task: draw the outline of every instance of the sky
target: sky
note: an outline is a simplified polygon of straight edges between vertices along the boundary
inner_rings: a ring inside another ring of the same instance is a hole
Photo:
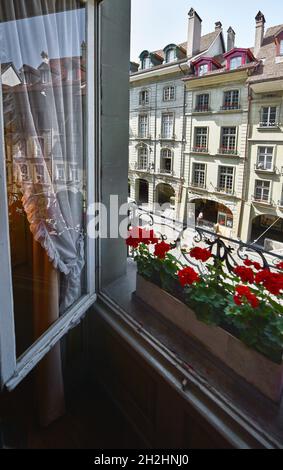
[[[202,35],[214,30],[215,21],[222,21],[225,38],[228,27],[232,26],[236,33],[236,46],[241,47],[251,47],[254,45],[255,27],[255,16],[260,9],[264,14],[266,19],[266,27],[283,24],[283,0],[272,0],[268,2],[265,0],[206,0],[132,0],[131,60],[138,61],[139,54],[144,50],[155,50],[162,49],[167,45],[171,43],[181,43],[187,41],[187,35],[188,13],[192,6],[203,20],[202,27]]]

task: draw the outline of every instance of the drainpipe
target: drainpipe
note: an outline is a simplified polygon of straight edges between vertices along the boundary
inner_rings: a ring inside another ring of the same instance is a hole
[[[244,177],[242,193],[241,207],[239,221],[238,231],[237,235],[240,239],[242,225],[244,216],[245,202],[247,198],[248,193],[248,189],[250,181],[248,170],[249,170],[249,140],[251,125],[250,121],[251,117],[251,112],[252,94],[250,84],[248,84],[248,108],[247,127],[246,144],[244,162]]]
[[[156,82],[155,87],[155,115],[154,120],[155,118],[154,129],[154,163],[153,182],[153,203],[154,205],[156,201],[155,198],[155,185],[156,179],[157,159],[157,97],[158,85]]]

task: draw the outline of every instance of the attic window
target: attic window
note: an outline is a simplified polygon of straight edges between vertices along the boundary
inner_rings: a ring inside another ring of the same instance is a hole
[[[173,49],[169,49],[166,53],[166,63],[168,63],[172,62],[176,60],[176,50],[172,48]]]
[[[280,55],[282,55],[283,57],[283,39],[280,40],[279,51]]]
[[[150,57],[144,57],[146,58],[142,59],[142,63],[141,63],[143,71],[145,69],[147,69],[151,67],[151,61]]]
[[[202,64],[204,65],[200,65],[198,69],[198,75],[201,76],[205,75],[208,71],[208,64]]]

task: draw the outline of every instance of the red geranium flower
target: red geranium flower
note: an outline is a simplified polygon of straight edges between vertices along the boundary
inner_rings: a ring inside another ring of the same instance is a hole
[[[200,282],[200,278],[198,274],[194,269],[190,267],[186,267],[178,272],[178,276],[180,284],[184,287],[187,285],[191,285],[195,283],[196,282]]]
[[[147,245],[151,244],[155,244],[159,241],[155,234],[153,230],[148,230],[138,227],[134,227],[129,231],[129,235],[126,241],[126,244],[131,247],[136,248],[138,247],[140,243],[146,244]]]
[[[210,251],[208,249],[204,249],[199,247],[194,247],[190,252],[190,256],[195,259],[200,261],[204,262],[208,261],[211,257],[212,256]]]
[[[279,263],[276,267],[281,270],[283,270],[283,261]]]
[[[234,273],[242,280],[240,281],[247,283],[247,282],[252,284],[254,281],[254,274],[252,269],[244,266],[239,266],[234,269]]]
[[[257,274],[255,278],[255,282],[258,284],[262,284],[271,294],[275,295],[279,295],[282,293],[283,289],[283,274],[279,273],[274,273],[272,272],[268,269],[264,269]]]
[[[155,250],[154,252],[155,256],[156,256],[161,259],[164,259],[167,253],[172,249],[171,245],[168,244],[163,241],[155,245]]]
[[[249,287],[245,286],[237,286],[235,290],[236,291],[236,295],[234,297],[234,301],[236,305],[241,306],[244,302],[245,298],[248,302],[254,309],[259,307],[260,303],[256,296],[252,293]]]
[[[263,269],[262,268],[261,266],[260,263],[251,261],[250,259],[246,259],[244,262],[245,266],[248,267],[253,267],[257,270]]]

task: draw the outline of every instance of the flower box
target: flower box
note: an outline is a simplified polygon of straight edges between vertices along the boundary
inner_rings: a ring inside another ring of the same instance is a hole
[[[258,352],[248,347],[242,342],[220,327],[213,326],[209,326],[197,319],[194,311],[182,302],[153,283],[146,280],[141,276],[137,274],[137,279],[136,296],[160,314],[179,328],[186,334],[196,339],[211,353],[219,359],[241,377],[259,390],[266,396],[275,402],[280,402],[283,386],[283,364],[277,364]]]

